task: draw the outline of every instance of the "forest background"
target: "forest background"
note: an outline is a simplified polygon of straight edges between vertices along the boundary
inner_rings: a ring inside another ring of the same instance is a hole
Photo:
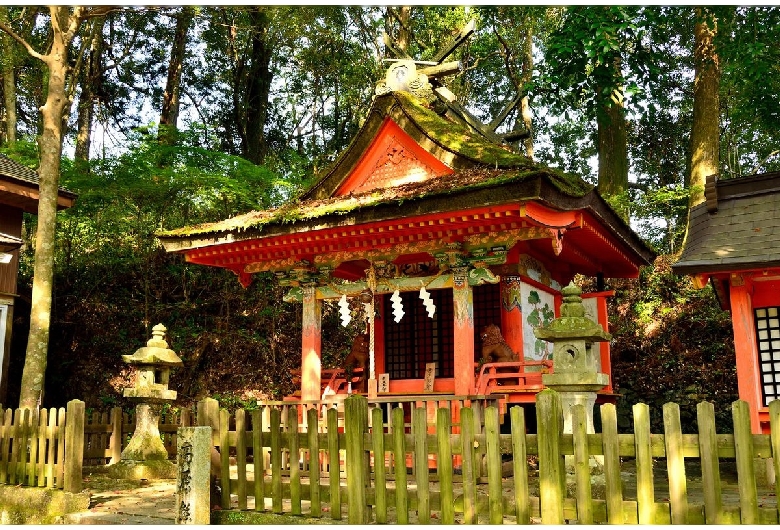
[[[656,407],[674,400],[692,420],[696,401],[712,400],[721,418],[719,432],[729,431],[729,404],[738,397],[731,323],[709,287],[699,290],[669,270],[684,241],[688,208],[701,199],[703,178],[712,173],[728,178],[780,169],[780,47],[780,7],[586,6],[413,6],[250,6],[86,7],[0,6],[2,85],[0,152],[50,177],[52,164],[46,159],[47,103],[59,71],[64,79],[62,113],[53,126],[62,128],[57,183],[78,193],[77,205],[56,215],[50,325],[43,405],[56,407],[75,397],[99,411],[124,402],[121,393],[132,375],[121,358],[145,344],[157,322],[168,327],[168,342],[185,363],[170,379],[181,407],[210,395],[228,407],[253,407],[262,396],[280,397],[292,391],[291,371],[300,362],[300,306],[280,303],[283,294],[270,277],[258,278],[245,290],[229,271],[189,265],[162,250],[154,232],[280,205],[294,198],[340,153],[358,129],[389,58],[406,56],[425,61],[473,19],[477,29],[452,57],[463,64],[460,73],[444,80],[462,105],[487,124],[509,109],[503,132],[521,131],[513,145],[536,161],[583,176],[601,192],[661,257],[635,280],[609,280],[613,371],[622,425],[628,427],[631,404],[642,401]],[[15,405],[21,393],[34,286],[35,246],[44,216],[26,216],[13,337],[8,405]],[[334,367],[345,355],[351,329],[341,328],[335,308],[324,308],[323,363]],[[62,44],[65,51],[58,72],[53,51]]]

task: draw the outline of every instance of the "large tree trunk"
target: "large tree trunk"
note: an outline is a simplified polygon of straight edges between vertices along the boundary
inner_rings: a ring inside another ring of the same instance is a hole
[[[525,90],[525,87],[533,80],[533,28],[530,18],[526,20],[526,29],[522,46],[522,60],[523,70],[521,76],[521,89]],[[526,156],[533,160],[534,153],[532,119],[532,115],[529,96],[525,95],[521,100],[520,105],[520,116],[524,125],[525,129],[529,134],[523,141]]]
[[[261,164],[268,152],[268,148],[265,136],[265,128],[268,118],[269,97],[272,78],[272,73],[270,69],[272,50],[268,40],[268,29],[270,21],[265,7],[257,6],[250,10],[250,18],[252,25],[252,45],[250,62],[246,79],[246,120],[244,125],[245,135],[245,144],[242,149],[246,158],[256,164]]]
[[[103,51],[103,28],[105,21],[105,17],[98,17],[92,22],[91,41],[89,55],[85,59],[78,106],[77,133],[74,157],[77,163],[82,163],[86,164],[89,160],[91,144],[91,135],[94,118],[94,106],[97,94],[101,89],[103,76],[101,58]]]
[[[172,45],[168,69],[166,87],[163,97],[162,108],[160,117],[158,138],[161,142],[172,146],[175,142],[180,102],[180,95],[183,65],[186,53],[187,34],[194,16],[194,9],[190,6],[183,6],[177,17],[174,40]]]
[[[73,37],[81,23],[81,7],[75,7],[72,15],[68,6],[51,6],[52,37],[49,54],[40,57],[48,67],[47,101],[40,110],[43,122],[43,131],[38,141],[40,153],[38,218],[35,240],[35,257],[29,334],[21,385],[20,408],[34,408],[40,406],[43,394],[49,339],[52,300],[56,218],[62,147],[63,116],[69,101],[67,97],[68,50]]]
[[[618,195],[626,191],[628,186],[628,161],[627,138],[623,92],[619,88],[614,90],[609,98],[603,100],[597,115],[598,178],[598,189],[603,196],[608,197]],[[615,79],[619,78],[621,61],[620,57],[614,58]],[[617,212],[627,220],[629,216],[629,211],[624,210]]]
[[[11,38],[5,32],[0,32],[0,44],[3,50],[1,59],[2,63],[2,68],[4,103],[5,115],[5,142],[9,144],[15,143],[16,139],[17,120],[16,107],[16,102],[15,61],[14,44]],[[4,5],[0,5],[0,22],[8,23],[8,8]]]
[[[717,174],[719,170],[719,99],[720,69],[718,56],[713,41],[717,31],[716,19],[706,7],[696,7],[696,16],[694,54],[695,73],[694,84],[693,122],[691,136],[691,165],[689,183],[690,195],[689,206],[693,207],[704,202],[704,187],[707,176]]]

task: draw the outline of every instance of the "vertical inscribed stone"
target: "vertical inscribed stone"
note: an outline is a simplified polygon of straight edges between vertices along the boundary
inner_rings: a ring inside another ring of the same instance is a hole
[[[175,524],[187,524],[206,525],[210,523],[210,499],[211,427],[183,427],[178,429],[177,436],[177,475]]]

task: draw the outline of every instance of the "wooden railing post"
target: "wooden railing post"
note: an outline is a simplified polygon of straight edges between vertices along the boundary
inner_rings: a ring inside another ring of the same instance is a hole
[[[123,416],[123,412],[120,406],[112,408],[110,417],[111,421],[112,431],[110,441],[110,464],[117,464],[121,459],[123,432],[122,434]]]
[[[698,435],[704,497],[704,506],[705,520],[707,524],[723,524],[723,509],[721,479],[720,475],[714,405],[708,402],[700,402],[697,406],[697,413]]]
[[[663,407],[664,437],[667,465],[667,473],[669,484],[670,515],[672,524],[688,524],[688,504],[686,475],[684,463],[682,430],[679,405],[675,403],[666,403]]]
[[[769,405],[770,429],[770,440],[772,451],[772,455],[775,477],[775,497],[780,499],[780,400],[774,400]],[[778,516],[780,514],[780,503],[777,507]]]
[[[65,450],[64,492],[77,493],[81,491],[82,487],[82,476],[84,447],[85,403],[79,400],[72,400],[67,404],[66,421]]]
[[[538,437],[540,501],[542,523],[560,525],[564,523],[563,513],[564,485],[564,467],[560,450],[560,440],[563,419],[561,401],[559,394],[547,388],[537,395],[537,415]]]
[[[753,437],[751,427],[750,408],[748,402],[741,400],[732,402],[732,412],[739,491],[741,524],[759,524],[759,514],[757,489],[755,471]]]
[[[358,395],[353,395],[345,399],[345,419],[344,426],[346,445],[347,491],[348,505],[348,524],[368,524],[368,512],[366,504],[366,476],[364,444],[364,435],[367,431],[367,425],[368,403],[365,397]]]

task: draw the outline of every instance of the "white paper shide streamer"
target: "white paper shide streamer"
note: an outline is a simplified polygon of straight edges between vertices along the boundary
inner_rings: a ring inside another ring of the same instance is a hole
[[[342,326],[345,327],[348,325],[351,320],[351,316],[349,304],[347,301],[346,293],[341,298],[338,303]]]
[[[423,300],[423,303],[428,313],[429,318],[433,318],[436,309],[434,303],[430,297],[430,295],[423,285],[420,290],[419,298]]]
[[[402,300],[400,296],[399,290],[396,289],[390,299],[392,302],[392,308],[395,322],[399,323],[403,317],[405,313],[403,307]]]

